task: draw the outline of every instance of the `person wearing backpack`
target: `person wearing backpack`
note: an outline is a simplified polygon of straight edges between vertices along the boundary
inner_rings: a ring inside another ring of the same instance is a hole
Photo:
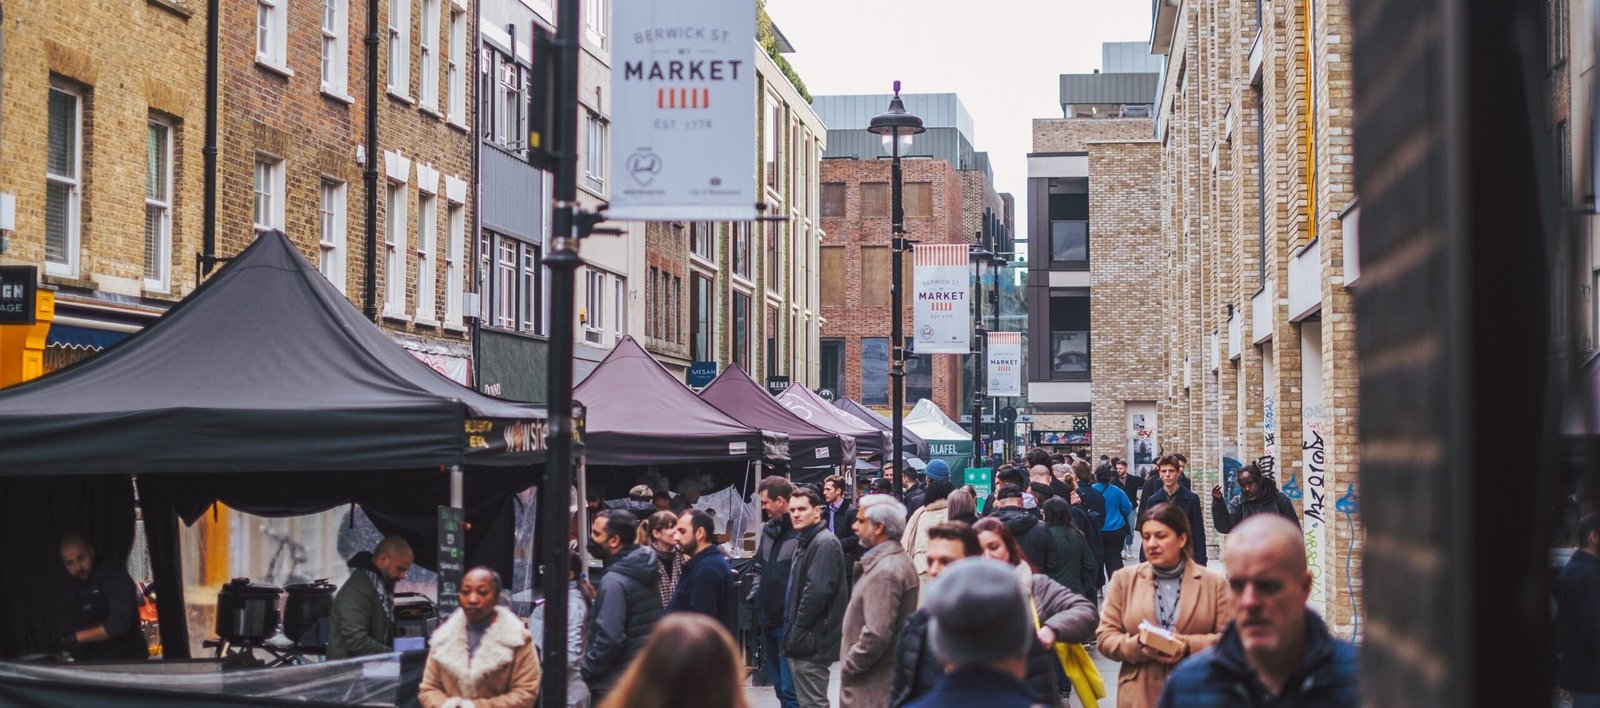
[[[1123,567],[1122,551],[1124,540],[1129,534],[1128,520],[1132,514],[1132,503],[1121,486],[1113,482],[1112,474],[1109,468],[1102,468],[1097,475],[1097,482],[1092,486],[1104,496],[1106,514],[1102,524],[1102,565],[1107,578]]]

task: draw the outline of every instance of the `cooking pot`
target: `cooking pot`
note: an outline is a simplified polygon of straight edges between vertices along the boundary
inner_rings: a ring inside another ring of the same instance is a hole
[[[327,627],[336,587],[326,579],[319,579],[314,582],[291,584],[284,587],[287,594],[283,612],[283,629],[285,636],[297,644],[305,646],[325,646],[327,642]]]
[[[279,601],[282,591],[279,587],[252,583],[248,578],[235,578],[221,588],[218,595],[216,625],[215,629],[218,636],[234,643],[266,640],[276,631],[279,621]]]

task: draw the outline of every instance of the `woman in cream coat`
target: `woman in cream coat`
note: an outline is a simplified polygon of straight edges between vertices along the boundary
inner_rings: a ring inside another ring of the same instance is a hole
[[[533,706],[538,696],[541,670],[531,637],[521,620],[509,610],[498,605],[501,586],[499,576],[487,568],[479,567],[467,572],[461,581],[460,606],[432,635],[430,652],[419,689],[419,701],[426,708],[513,708]]]
[[[1116,571],[1106,588],[1100,623],[1097,632],[1098,650],[1108,658],[1121,662],[1116,694],[1118,707],[1144,707],[1156,705],[1169,674],[1180,661],[1217,643],[1233,614],[1226,579],[1221,574],[1201,566],[1189,559],[1189,523],[1184,511],[1165,502],[1140,512],[1138,528],[1148,561]],[[1145,621],[1170,630],[1183,646],[1175,653],[1169,655],[1140,642],[1140,623]]]

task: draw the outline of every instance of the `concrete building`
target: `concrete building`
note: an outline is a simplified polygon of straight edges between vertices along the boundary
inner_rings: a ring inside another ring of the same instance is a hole
[[[1029,444],[1055,449],[1121,456],[1142,467],[1154,463],[1163,375],[1159,336],[1161,199],[1159,174],[1160,146],[1154,141],[1151,113],[1161,62],[1140,60],[1129,44],[1149,55],[1144,43],[1108,43],[1103,49],[1106,72],[1060,76],[1062,118],[1034,119],[1028,178],[1028,399],[1034,414]]]
[[[828,149],[822,164],[821,206],[825,239],[821,251],[823,328],[821,344],[821,376],[817,386],[887,411],[890,404],[890,242],[890,163],[882,150],[880,138],[866,131],[870,118],[886,109],[890,95],[818,96],[814,104],[828,128]],[[996,192],[987,154],[974,148],[974,123],[956,94],[902,94],[907,110],[923,118],[926,130],[902,159],[907,238],[919,243],[974,244],[983,239],[991,246],[1009,253],[1014,216],[1009,196]],[[911,297],[906,297],[903,318],[907,344],[905,399],[907,410],[921,398],[929,398],[953,419],[970,414],[973,356],[917,355],[911,348]],[[904,255],[905,290],[912,288],[912,258]]]
[[[1150,49],[1168,57],[1155,107],[1156,137],[1161,146],[1161,256],[1156,262],[1162,298],[1152,317],[1160,329],[1152,334],[1163,359],[1164,389],[1157,403],[1161,449],[1186,452],[1197,491],[1230,481],[1234,465],[1253,461],[1274,468],[1277,482],[1300,509],[1315,586],[1310,603],[1342,637],[1354,636],[1361,611],[1361,545],[1357,446],[1358,386],[1351,288],[1360,288],[1353,180],[1349,2],[1336,0],[1307,4],[1163,0],[1155,5]]]
[[[820,328],[818,250],[825,228],[819,213],[818,184],[821,159],[828,140],[821,118],[769,55],[757,47],[758,149],[754,173],[763,185],[765,220],[750,222],[649,223],[646,228],[643,262],[634,272],[643,285],[643,315],[634,325],[635,336],[671,371],[682,376],[693,362],[715,362],[718,371],[736,363],[755,379],[779,387],[789,384],[815,387],[818,375],[818,337]]]
[[[45,372],[71,364],[142,328],[195,287],[194,255],[202,248],[206,38],[205,2],[154,0],[111,4],[65,0],[57,2],[8,2],[0,12],[0,202],[11,223],[0,220],[0,265],[36,266],[40,288],[54,291],[55,318],[48,331],[42,362]]]

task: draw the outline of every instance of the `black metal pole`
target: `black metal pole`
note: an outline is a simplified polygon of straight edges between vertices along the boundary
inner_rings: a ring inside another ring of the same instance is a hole
[[[204,173],[203,180],[203,208],[201,273],[209,275],[215,263],[216,249],[217,174],[218,154],[218,125],[220,109],[220,0],[209,0],[207,8],[207,41],[205,139],[203,150]],[[195,287],[199,286],[200,274],[196,275]]]
[[[580,21],[578,0],[559,0],[556,42],[556,100],[560,102],[553,120],[555,169],[553,176],[552,234],[545,265],[549,269],[551,308],[548,390],[548,443],[545,480],[540,493],[544,571],[542,586],[545,601],[543,706],[567,705],[567,621],[569,494],[573,473],[573,443],[572,396],[575,298],[575,272],[580,262],[576,227],[576,158],[578,91],[578,30]]]
[[[365,212],[365,234],[366,258],[363,281],[364,315],[370,320],[376,321],[380,310],[377,301],[377,262],[379,255],[377,246],[378,154],[378,109],[379,93],[378,82],[379,12],[377,0],[369,0],[367,11],[367,31],[364,39],[367,64],[366,68],[365,117],[365,156],[364,185],[366,193]]]
[[[982,450],[982,400],[987,388],[986,332],[983,327],[983,286],[981,278],[983,261],[974,259],[975,308],[975,334],[976,344],[974,348],[975,363],[973,376],[974,384],[972,406],[972,419],[973,467],[981,466],[978,461]]]
[[[897,129],[892,136],[892,173],[891,177],[892,227],[891,347],[892,357],[890,375],[891,379],[893,482],[896,496],[904,496],[902,472],[904,466],[903,455],[904,360],[903,331],[903,252],[909,247],[906,243],[902,197],[902,177],[899,133]]]

